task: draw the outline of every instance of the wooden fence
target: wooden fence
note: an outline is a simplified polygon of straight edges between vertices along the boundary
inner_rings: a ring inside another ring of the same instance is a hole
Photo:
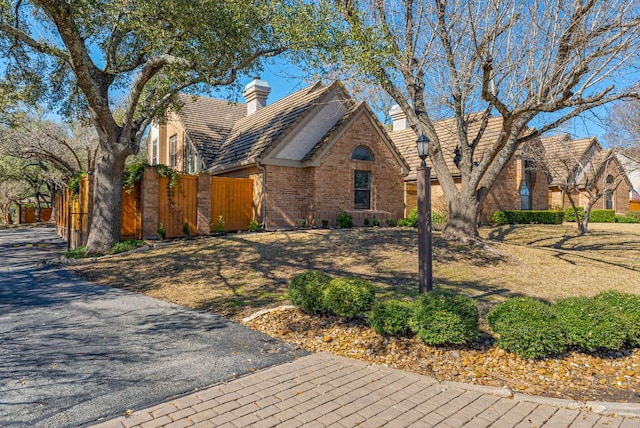
[[[36,211],[35,207],[21,207],[20,224],[36,223]],[[40,209],[40,222],[48,222],[51,218],[52,212],[52,208],[48,207],[44,207]]]
[[[630,200],[630,211],[640,211],[640,200]]]
[[[169,179],[164,177],[159,177],[158,188],[158,222],[164,224],[167,238],[173,238],[185,236],[183,232],[184,224],[188,225],[190,235],[195,235],[197,230],[197,214],[198,192],[197,176],[189,175],[180,175],[180,178],[172,190],[168,190]]]
[[[206,199],[199,201],[198,189],[199,177],[192,175],[180,175],[176,185],[170,190],[168,186],[170,179],[153,174],[151,179],[145,174],[145,180],[156,181],[151,183],[137,183],[133,190],[122,189],[121,224],[121,239],[132,239],[155,238],[160,223],[164,226],[167,238],[184,237],[185,225],[188,225],[190,235],[197,235],[199,228],[198,222],[204,221],[207,227],[199,229],[206,233],[213,232],[219,216],[223,217],[226,231],[246,230],[254,217],[253,200],[253,179],[223,178],[211,177],[210,189],[200,195]],[[56,197],[56,222],[58,234],[67,240],[71,248],[86,244],[88,238],[90,213],[92,208],[93,188],[92,177],[84,176],[80,183],[80,192],[73,196],[68,188]],[[206,213],[198,212],[203,206],[207,207]],[[145,220],[152,223],[145,228]],[[144,192],[149,191],[146,199]]]
[[[211,186],[211,221],[214,231],[220,217],[224,220],[225,226],[225,230],[246,230],[250,222],[254,218],[253,201],[253,180],[241,178],[234,178],[212,177]]]

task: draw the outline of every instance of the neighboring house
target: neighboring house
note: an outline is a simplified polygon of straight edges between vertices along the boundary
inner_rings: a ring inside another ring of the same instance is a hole
[[[303,224],[320,226],[323,220],[335,226],[337,215],[343,211],[350,213],[356,225],[362,225],[366,217],[371,223],[375,217],[383,225],[387,216],[396,220],[404,214],[403,178],[408,172],[408,166],[375,116],[365,104],[354,102],[339,82],[328,85],[319,82],[268,105],[267,98],[271,90],[267,82],[255,78],[243,91],[246,104],[186,95],[179,96],[183,105],[179,112],[168,112],[165,124],[154,125],[149,136],[149,164],[166,164],[186,173],[208,170],[214,176],[254,179],[254,215],[267,228],[289,227]]]
[[[640,161],[632,152],[620,152],[616,154],[618,159],[624,169],[631,184],[632,188],[630,195],[630,199],[636,201],[640,201]]]
[[[623,214],[629,211],[629,197],[631,190],[631,184],[615,152],[610,149],[604,151],[596,137],[574,140],[568,135],[559,135],[542,138],[542,143],[544,147],[544,166],[549,178],[549,205],[553,208],[564,208],[571,206],[566,192],[571,192],[573,199],[577,206],[586,206],[592,194],[602,193],[602,197],[593,205],[592,209],[613,209],[618,213]]]
[[[493,185],[481,207],[479,222],[488,223],[496,210],[543,210],[548,208],[547,183],[545,175],[537,172],[523,154],[520,146],[513,157],[505,166]],[[393,120],[393,129],[390,135],[395,145],[411,167],[411,172],[405,178],[405,204],[408,211],[416,206],[416,183],[417,179],[416,170],[421,162],[418,156],[416,145],[417,134],[408,126],[406,117],[398,106],[394,106],[390,113]],[[456,155],[456,134],[454,119],[448,119],[434,122],[435,129],[440,141],[450,171],[456,183],[460,183],[461,177],[455,163]],[[484,148],[495,142],[502,128],[502,118],[491,118],[474,154],[476,160],[480,161],[485,152]],[[432,168],[431,185],[432,211],[442,213],[447,211],[447,204],[435,173]],[[468,135],[473,136],[477,134],[480,125],[478,121],[470,123]]]

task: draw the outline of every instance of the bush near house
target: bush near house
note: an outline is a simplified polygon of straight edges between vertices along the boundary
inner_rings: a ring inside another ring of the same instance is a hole
[[[593,210],[590,212],[589,219],[590,222],[599,223],[614,223],[616,220],[615,210]]]
[[[513,224],[562,224],[564,213],[560,211],[550,210],[499,210],[494,213],[492,217],[492,224],[496,225]]]
[[[353,225],[353,220],[351,215],[346,212],[341,212],[337,217],[337,225],[341,228],[351,228]]]
[[[576,221],[574,209],[571,206],[564,209],[564,220],[568,222],[574,222]],[[579,219],[582,220],[584,211],[583,207],[578,206],[576,209],[577,210]]]
[[[563,330],[557,317],[549,305],[541,301],[527,297],[517,297],[505,301],[493,307],[487,315],[489,324],[494,332],[498,335],[497,342],[498,346],[507,351],[512,352],[523,358],[539,358],[562,353],[567,345]]]
[[[410,212],[406,218],[400,219],[397,222],[397,226],[403,227],[411,227],[418,228],[418,213],[417,208],[413,208]],[[445,224],[447,220],[446,216],[437,212],[432,211],[431,218],[432,224]]]
[[[589,217],[589,222],[598,223],[612,223],[616,221],[615,210],[591,210]],[[564,220],[568,222],[575,222],[575,215],[574,211],[572,207],[567,207],[564,212]],[[581,221],[584,215],[584,207],[577,207],[578,215]]]
[[[616,216],[615,218],[615,222],[618,223],[640,223],[640,220],[635,217],[631,216]]]

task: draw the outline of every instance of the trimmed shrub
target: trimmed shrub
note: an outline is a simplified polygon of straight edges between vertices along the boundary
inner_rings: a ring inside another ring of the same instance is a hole
[[[599,293],[596,298],[605,302],[611,307],[613,311],[619,314],[625,320],[625,329],[627,337],[627,343],[632,346],[640,346],[640,296],[633,294],[613,291]]]
[[[391,336],[396,335],[406,335],[410,333],[409,320],[411,314],[412,304],[403,300],[393,299],[383,301],[379,302],[374,305],[368,319],[369,323],[373,329],[378,333]]]
[[[558,318],[567,339],[568,345],[574,345],[591,351],[599,349],[608,349],[613,350],[621,348],[627,338],[625,319],[618,313],[604,300],[591,297],[572,297],[557,301],[551,308]]]
[[[509,220],[505,212],[500,210],[497,211],[492,215],[491,223],[495,225],[502,225],[509,224]]]
[[[498,336],[497,340],[498,346],[523,358],[540,358],[561,353],[566,349],[566,343],[561,325],[557,317],[548,305],[541,301],[527,297],[518,297],[509,299],[493,307],[487,315],[490,326]]]
[[[614,223],[616,220],[615,210],[593,210],[590,212],[589,219],[590,222],[599,223]]]
[[[568,222],[574,222],[576,221],[574,209],[570,206],[564,210],[564,220]],[[580,206],[576,207],[580,220],[582,220],[584,209],[584,208]]]
[[[504,210],[502,211],[496,211],[492,217],[492,223],[497,225],[512,224],[561,224],[563,220],[563,213],[558,211],[550,210]]]
[[[438,291],[423,294],[414,302],[411,316],[409,320],[409,325],[412,331],[424,342],[429,345],[456,344],[463,344],[474,340],[478,335],[479,316],[476,302],[471,298]]]
[[[345,278],[335,278],[324,288],[322,300],[325,308],[336,315],[347,318],[352,318],[358,315],[363,315],[371,310],[375,299],[375,286],[369,281],[358,278],[350,277]]]
[[[636,219],[640,222],[640,211],[631,211],[628,213],[628,217],[632,217]]]
[[[341,228],[351,228],[353,225],[353,220],[351,215],[346,212],[342,211],[337,217],[337,225]]]
[[[640,223],[640,220],[634,217],[630,216],[616,216],[615,219],[616,223]]]
[[[298,306],[303,312],[312,314],[317,313],[323,313],[327,311],[323,304],[322,296],[325,289],[331,280],[331,277],[325,273],[316,270],[312,270],[293,277],[288,287],[288,296],[292,304]]]

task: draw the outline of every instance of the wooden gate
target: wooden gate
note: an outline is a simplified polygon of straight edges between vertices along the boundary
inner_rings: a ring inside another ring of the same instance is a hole
[[[211,223],[212,231],[214,231],[219,218],[221,215],[225,223],[225,230],[229,231],[246,230],[251,220],[254,219],[253,196],[253,180],[245,178],[234,178],[212,177],[211,186]]]
[[[167,238],[173,238],[185,236],[183,232],[184,225],[188,224],[191,235],[195,235],[197,230],[197,176],[187,175],[181,175],[173,189],[168,189],[169,178],[163,177],[159,177],[158,188],[158,221],[165,226]]]
[[[141,239],[142,233],[142,226],[141,203],[140,199],[141,191],[140,183],[137,183],[133,189],[123,188],[122,191],[121,216],[121,239]]]
[[[640,200],[630,200],[630,211],[640,211]]]

